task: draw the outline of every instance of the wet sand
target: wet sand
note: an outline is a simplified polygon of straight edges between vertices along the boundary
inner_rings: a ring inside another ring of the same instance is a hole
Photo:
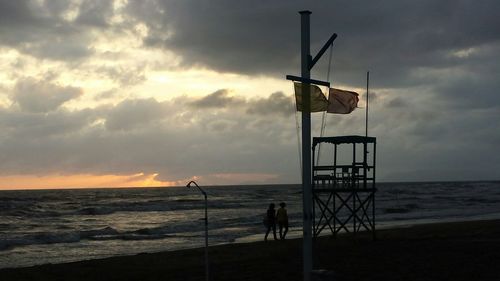
[[[480,221],[431,224],[395,229],[377,231],[377,240],[372,242],[371,235],[361,234],[356,237],[349,235],[341,235],[336,238],[322,237],[317,240],[314,247],[315,257],[314,264],[316,269],[325,269],[334,271],[335,280],[379,280],[383,281],[438,280],[481,280],[496,281],[500,280],[500,220]],[[0,280],[87,280],[205,280],[204,267],[204,248],[178,251],[135,255],[69,263],[0,270]],[[209,252],[210,258],[211,280],[256,280],[265,280],[282,281],[302,280],[302,242],[299,238],[290,240],[233,244],[210,247]]]

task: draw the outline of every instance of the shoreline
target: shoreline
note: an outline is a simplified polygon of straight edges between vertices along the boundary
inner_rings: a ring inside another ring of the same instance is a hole
[[[377,223],[376,231],[389,230],[413,227],[417,226],[426,225],[440,224],[468,222],[485,221],[493,221],[500,220],[500,213],[491,213],[493,214],[481,215],[469,216],[465,217],[447,218],[439,218],[413,219],[394,221],[381,221]],[[238,243],[252,243],[261,241],[264,234],[259,233],[253,235],[242,237],[237,239],[233,242],[225,242],[216,245],[222,245]],[[288,239],[300,239],[302,236],[302,227],[291,227],[287,235],[289,237],[294,237]],[[343,235],[346,233],[342,231],[338,235]],[[322,234],[319,236],[327,236],[331,234]]]
[[[315,268],[333,270],[338,280],[499,280],[500,272],[496,265],[500,263],[500,219],[422,224],[377,230],[377,241],[371,241],[369,233],[361,233],[354,237],[350,234],[342,234],[334,239],[330,236],[320,236],[314,245],[315,257]],[[140,254],[57,264],[48,264],[25,267],[0,269],[1,280],[200,280],[204,280],[204,248],[194,248],[182,250]],[[302,276],[302,238],[295,238],[284,241],[254,242],[238,242],[211,246],[209,250],[213,280],[301,280]]]

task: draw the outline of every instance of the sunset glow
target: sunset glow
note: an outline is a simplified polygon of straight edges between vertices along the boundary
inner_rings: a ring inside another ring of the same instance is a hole
[[[121,187],[162,187],[177,186],[183,183],[175,182],[163,182],[155,180],[155,174],[151,174],[147,175],[140,173],[139,174],[129,175],[77,175],[52,175],[36,177],[36,176],[15,176],[0,177],[0,189],[37,189],[60,188],[98,188]]]

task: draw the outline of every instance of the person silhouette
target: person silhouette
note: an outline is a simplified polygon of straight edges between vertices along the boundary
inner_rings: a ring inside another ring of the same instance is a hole
[[[286,203],[282,202],[280,204],[280,208],[278,209],[276,217],[279,228],[279,235],[281,240],[284,240],[288,231],[288,219],[287,210],[285,209],[286,205]],[[283,231],[284,228],[284,233]]]
[[[276,217],[275,204],[273,203],[272,202],[269,206],[269,207],[266,214],[266,219],[265,223],[267,228],[265,236],[264,241],[267,241],[267,238],[272,228],[274,239],[274,240],[278,240],[276,234]]]

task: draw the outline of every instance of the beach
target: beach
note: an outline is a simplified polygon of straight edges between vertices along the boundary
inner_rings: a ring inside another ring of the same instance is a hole
[[[314,268],[333,271],[336,280],[500,280],[500,220],[475,221],[427,224],[400,228],[378,230],[375,242],[367,232],[356,235],[344,234],[336,237],[326,236],[318,238],[314,244]],[[23,268],[0,269],[1,280],[180,280],[205,280],[204,248],[143,254],[58,264],[49,264]],[[256,242],[213,246],[209,248],[211,280],[302,280],[302,239],[291,239],[284,241]]]

